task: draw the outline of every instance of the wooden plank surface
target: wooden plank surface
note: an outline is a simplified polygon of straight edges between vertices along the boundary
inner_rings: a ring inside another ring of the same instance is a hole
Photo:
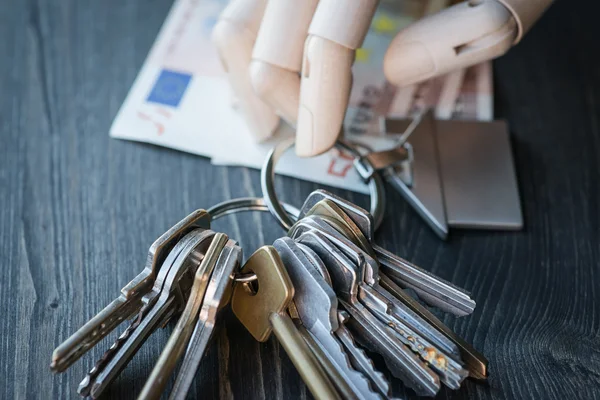
[[[108,345],[105,341],[64,374],[53,376],[48,369],[52,349],[118,294],[121,287],[140,271],[149,245],[158,235],[189,212],[234,197],[259,195],[259,172],[240,168],[213,167],[206,159],[153,146],[109,139],[108,129],[138,71],[171,4],[170,0],[119,1],[63,0],[3,1],[0,6],[0,343],[0,399],[77,398],[76,385]],[[600,396],[600,211],[600,65],[597,58],[600,33],[596,3],[558,2],[517,48],[495,63],[496,114],[510,121],[526,224],[524,232],[506,233],[454,231],[447,243],[440,242],[396,192],[388,190],[388,214],[376,242],[472,292],[478,304],[474,315],[460,319],[447,317],[443,320],[490,358],[490,378],[487,384],[468,383],[458,392],[442,391],[438,398],[527,399],[591,398]],[[303,398],[309,395],[286,355],[275,339],[260,345],[230,315],[199,370],[191,396],[207,398]],[[132,398],[139,392],[173,326],[153,335],[110,390],[110,398]],[[248,253],[283,234],[268,215],[248,214],[216,222],[216,226],[239,240]],[[276,180],[283,200],[298,204],[317,185],[286,178]],[[366,198],[343,191],[335,192],[364,205]]]

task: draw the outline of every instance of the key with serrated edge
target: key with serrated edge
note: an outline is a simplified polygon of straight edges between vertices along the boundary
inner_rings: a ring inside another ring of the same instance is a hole
[[[374,346],[374,350],[383,356],[393,375],[401,379],[419,394],[433,396],[439,391],[440,386],[438,377],[413,353],[399,340],[393,332],[373,315],[358,300],[358,286],[359,278],[357,268],[351,260],[322,234],[318,231],[308,230],[295,240],[314,250],[327,266],[333,282],[333,287],[340,301],[344,303],[346,309],[361,327],[360,334],[369,336],[365,341]],[[355,317],[360,314],[360,318]]]
[[[373,218],[366,210],[323,190],[317,190],[309,195],[300,211],[299,219],[311,214],[327,215],[350,219],[371,245],[372,249],[381,265],[381,271],[385,272],[401,286],[411,288],[426,302],[445,311],[461,316],[471,314],[476,304],[470,297],[468,293],[452,284],[437,277],[373,243]]]
[[[229,302],[232,294],[233,278],[234,272],[240,268],[242,260],[242,250],[233,240],[229,240],[220,255],[211,278],[195,327],[169,398],[171,400],[184,400],[194,379],[196,372],[214,333],[219,313]]]
[[[145,293],[151,289],[160,268],[169,253],[178,241],[186,234],[195,228],[210,229],[210,215],[204,210],[196,210],[171,228],[157,239],[152,245],[149,250],[145,267],[142,272],[123,288],[119,296],[54,350],[50,367],[55,372],[63,372],[84,354],[125,320],[129,318],[139,311],[143,305],[141,299]]]
[[[88,396],[97,376],[111,361],[132,335],[140,326],[150,311],[157,300],[166,278],[174,263],[181,252],[186,251],[192,244],[192,238],[202,230],[196,229],[185,235],[172,249],[163,263],[155,278],[152,289],[142,297],[141,302],[144,304],[132,322],[95,364],[82,381],[78,388],[78,393],[82,396]],[[206,230],[204,235],[212,235],[211,231]]]
[[[422,326],[422,320],[429,325],[448,338],[458,349],[469,371],[470,377],[478,379],[487,379],[487,359],[440,321],[428,310],[408,295],[380,270],[379,274],[381,286],[390,294],[401,302],[404,307],[404,314],[410,321],[416,329],[427,330],[429,326]],[[369,232],[372,225],[371,217],[366,211],[340,198],[327,194],[326,199],[320,200],[322,204],[317,201],[309,211],[307,215],[319,215],[343,220],[346,230],[340,230],[349,237],[359,236],[365,232]],[[417,318],[414,318],[407,314],[408,309],[412,310]],[[459,298],[465,296],[465,292],[458,289],[460,293],[455,297]],[[464,303],[475,303],[467,297]],[[414,271],[420,270],[417,266],[411,266]],[[354,222],[362,222],[362,229]],[[380,248],[379,252],[383,254],[388,252]],[[347,229],[353,230],[354,234],[348,234]],[[444,343],[437,341],[438,345],[444,347]],[[387,258],[401,259],[392,255]],[[447,352],[453,353],[452,349],[446,348]],[[448,283],[448,287],[454,286]],[[435,341],[435,337],[429,338]],[[338,224],[335,228],[340,229]],[[352,219],[348,215],[353,215]]]
[[[197,230],[191,233],[188,245],[177,257],[170,269],[159,292],[158,297],[149,312],[143,319],[139,326],[123,344],[105,367],[99,372],[94,380],[88,383],[91,387],[90,394],[92,398],[98,398],[129,362],[152,332],[157,328],[166,324],[174,315],[182,310],[185,305],[185,299],[192,286],[194,274],[214,236],[214,232]]]
[[[333,332],[338,329],[337,308],[337,299],[334,291],[324,280],[292,239],[284,237],[276,240],[273,245],[279,254],[289,274],[295,289],[294,303],[303,325],[315,339],[351,388],[357,398],[374,399],[381,397],[373,391],[367,378],[359,372],[354,370],[341,344]]]
[[[186,348],[198,317],[211,276],[220,255],[228,240],[227,234],[216,233],[214,237],[194,275],[194,281],[184,309],[178,321],[141,392],[138,397],[139,400],[154,400],[159,399],[177,363]]]

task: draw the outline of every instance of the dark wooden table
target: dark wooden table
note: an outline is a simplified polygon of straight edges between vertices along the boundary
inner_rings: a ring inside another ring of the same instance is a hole
[[[52,349],[118,294],[121,287],[140,271],[149,245],[163,231],[191,211],[234,197],[260,195],[258,171],[211,166],[207,159],[158,147],[110,139],[107,132],[171,5],[171,0],[118,1],[62,0],[4,1],[0,10],[0,399],[77,398],[76,385],[109,343],[104,342],[64,374],[53,376],[48,369]],[[524,232],[504,233],[453,231],[449,242],[441,242],[395,192],[388,190],[388,216],[376,241],[437,274],[473,292],[479,306],[471,317],[444,320],[490,359],[490,378],[487,384],[467,382],[459,392],[442,391],[439,398],[590,398],[600,395],[600,213],[600,79],[598,6],[565,2],[557,2],[520,45],[495,63],[496,113],[510,122],[526,225]],[[264,344],[256,343],[230,315],[200,368],[192,395],[207,398],[305,398],[308,393],[282,348],[273,339]],[[139,392],[172,328],[155,333],[110,390],[110,397],[131,398]],[[239,239],[247,253],[283,234],[268,215],[247,214],[217,222],[216,227]],[[277,178],[282,199],[297,204],[317,185],[288,178]],[[346,192],[335,192],[365,205],[365,197]]]

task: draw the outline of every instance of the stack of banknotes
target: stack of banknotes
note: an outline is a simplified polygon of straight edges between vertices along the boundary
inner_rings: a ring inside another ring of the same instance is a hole
[[[210,35],[220,13],[227,4],[227,0],[176,0],[150,52],[112,125],[110,132],[111,137],[151,143],[207,157],[215,164],[260,168],[268,152],[277,142],[294,134],[293,128],[282,122],[274,137],[263,143],[255,143],[240,114],[215,48],[211,42]],[[492,68],[490,61],[412,86],[397,88],[385,80],[382,63],[386,49],[398,31],[412,22],[447,5],[447,0],[382,0],[362,47],[357,50],[353,68],[354,84],[344,125],[346,138],[361,143],[374,150],[381,150],[393,146],[396,140],[381,132],[380,118],[384,117],[409,118],[425,109],[432,108],[439,119],[493,120]],[[351,158],[334,150],[320,156],[307,159],[297,158],[291,151],[282,158],[277,167],[277,173],[323,184],[364,193],[369,192],[353,169]]]

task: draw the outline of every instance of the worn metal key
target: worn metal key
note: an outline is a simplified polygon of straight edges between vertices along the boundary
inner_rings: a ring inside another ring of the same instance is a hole
[[[285,237],[276,240],[273,245],[279,254],[289,274],[295,289],[294,303],[303,325],[316,340],[326,355],[351,389],[356,398],[373,399],[381,398],[370,386],[369,380],[359,372],[354,370],[341,344],[334,333],[338,328],[337,307],[337,299],[335,293],[313,266],[295,242],[290,238]]]
[[[313,249],[328,267],[333,283],[334,290],[346,309],[361,328],[356,330],[364,340],[360,342],[367,343],[368,347],[382,355],[392,374],[401,379],[419,394],[433,396],[439,391],[440,386],[438,377],[414,354],[403,344],[392,330],[373,315],[358,300],[359,283],[360,277],[356,265],[340,250],[321,233],[314,230],[310,230],[303,233],[297,240]]]
[[[423,331],[431,331],[429,327],[432,327],[452,341],[459,350],[462,358],[468,368],[470,377],[477,379],[486,379],[488,360],[471,345],[459,337],[428,310],[409,296],[386,275],[380,271],[380,282],[382,287],[395,298],[401,301],[403,305],[415,313],[414,317],[407,315],[414,328]],[[325,193],[324,198],[313,205],[306,215],[315,215],[336,219],[339,224],[332,224],[333,227],[343,233],[357,244],[366,242],[360,239],[364,232],[371,232],[372,221],[368,212],[344,200]],[[458,289],[453,294],[447,295],[446,299],[452,297],[459,303],[463,298],[465,306],[461,307],[463,311],[459,311],[450,303],[441,304],[441,308],[459,315],[463,315],[474,308],[475,304],[462,290]],[[414,271],[406,275],[423,274],[429,274],[414,265],[406,266],[410,263],[379,247],[376,252],[389,264],[396,263],[403,263],[404,269]],[[440,283],[438,292],[446,290],[453,291],[454,286],[436,278]],[[434,299],[421,291],[419,296],[440,307],[440,298]],[[433,337],[429,338],[444,348],[444,344]],[[454,353],[452,349],[446,347],[447,352]],[[427,325],[423,325],[421,321],[426,321]],[[362,222],[362,229],[357,226]],[[405,287],[414,287],[405,284]],[[342,224],[344,229],[339,229]]]
[[[190,388],[201,360],[207,349],[210,341],[214,333],[219,313],[230,301],[233,290],[233,281],[234,271],[240,268],[242,260],[242,250],[233,240],[229,240],[220,255],[210,280],[196,324],[176,380],[169,397],[170,400],[184,400]]]
[[[394,297],[379,285],[379,274],[377,270],[378,265],[375,259],[369,260],[370,255],[363,251],[350,240],[351,234],[342,221],[315,215],[310,215],[301,220],[290,230],[291,234],[313,229],[319,231],[355,262],[359,270],[360,282],[367,274],[371,277],[370,282],[365,281],[358,284],[360,301],[375,315],[398,333],[400,339],[433,368],[439,374],[446,385],[454,389],[458,389],[462,381],[468,374],[463,368],[458,347],[425,321],[420,318],[411,310]],[[369,268],[369,274],[365,272]]]
[[[84,382],[92,398],[98,398],[129,362],[152,332],[159,326],[163,326],[177,313],[183,309],[187,295],[191,289],[195,272],[202,260],[206,251],[212,240],[215,232],[198,230],[190,233],[189,242],[185,249],[179,254],[170,269],[163,285],[159,290],[157,300],[154,294],[147,300],[154,303],[135,330],[119,347],[117,352],[104,367],[97,372],[95,379]]]
[[[176,224],[158,238],[151,246],[149,250],[145,267],[142,272],[124,287],[119,296],[54,350],[50,367],[55,372],[61,372],[65,370],[96,344],[125,320],[137,313],[143,305],[142,298],[152,287],[161,266],[178,241],[186,234],[195,228],[210,229],[210,216],[204,209],[195,211]]]
[[[158,299],[162,289],[170,271],[178,256],[183,252],[189,252],[193,244],[193,239],[200,232],[208,237],[212,237],[214,233],[208,230],[198,230],[196,229],[185,235],[172,249],[163,263],[154,281],[152,289],[145,294],[140,301],[144,304],[132,322],[95,364],[82,381],[78,388],[78,393],[83,396],[89,396],[92,387],[99,373],[105,369],[106,367],[118,353],[123,346],[130,342],[130,338],[139,327]]]
[[[258,279],[258,292],[250,293],[241,285],[236,285],[232,299],[232,311],[257,341],[265,342],[273,331],[315,398],[320,399],[336,399],[340,398],[333,384],[303,339],[286,311],[294,296],[294,287],[276,250],[271,246],[262,246],[247,261],[241,271],[243,273],[254,272]]]
[[[159,399],[169,378],[188,343],[193,330],[213,271],[219,257],[228,240],[227,234],[216,233],[200,265],[195,272],[193,284],[185,307],[167,343],[140,394],[137,399]]]
[[[386,273],[402,287],[413,289],[426,303],[459,316],[469,315],[474,310],[475,304],[468,293],[452,284],[437,277],[373,243],[373,222],[372,217],[366,210],[323,190],[316,190],[309,195],[302,208],[299,215],[300,219],[308,215],[314,214],[334,216],[349,219],[358,229],[356,235],[362,234],[371,245],[372,249],[381,265],[382,271]]]

